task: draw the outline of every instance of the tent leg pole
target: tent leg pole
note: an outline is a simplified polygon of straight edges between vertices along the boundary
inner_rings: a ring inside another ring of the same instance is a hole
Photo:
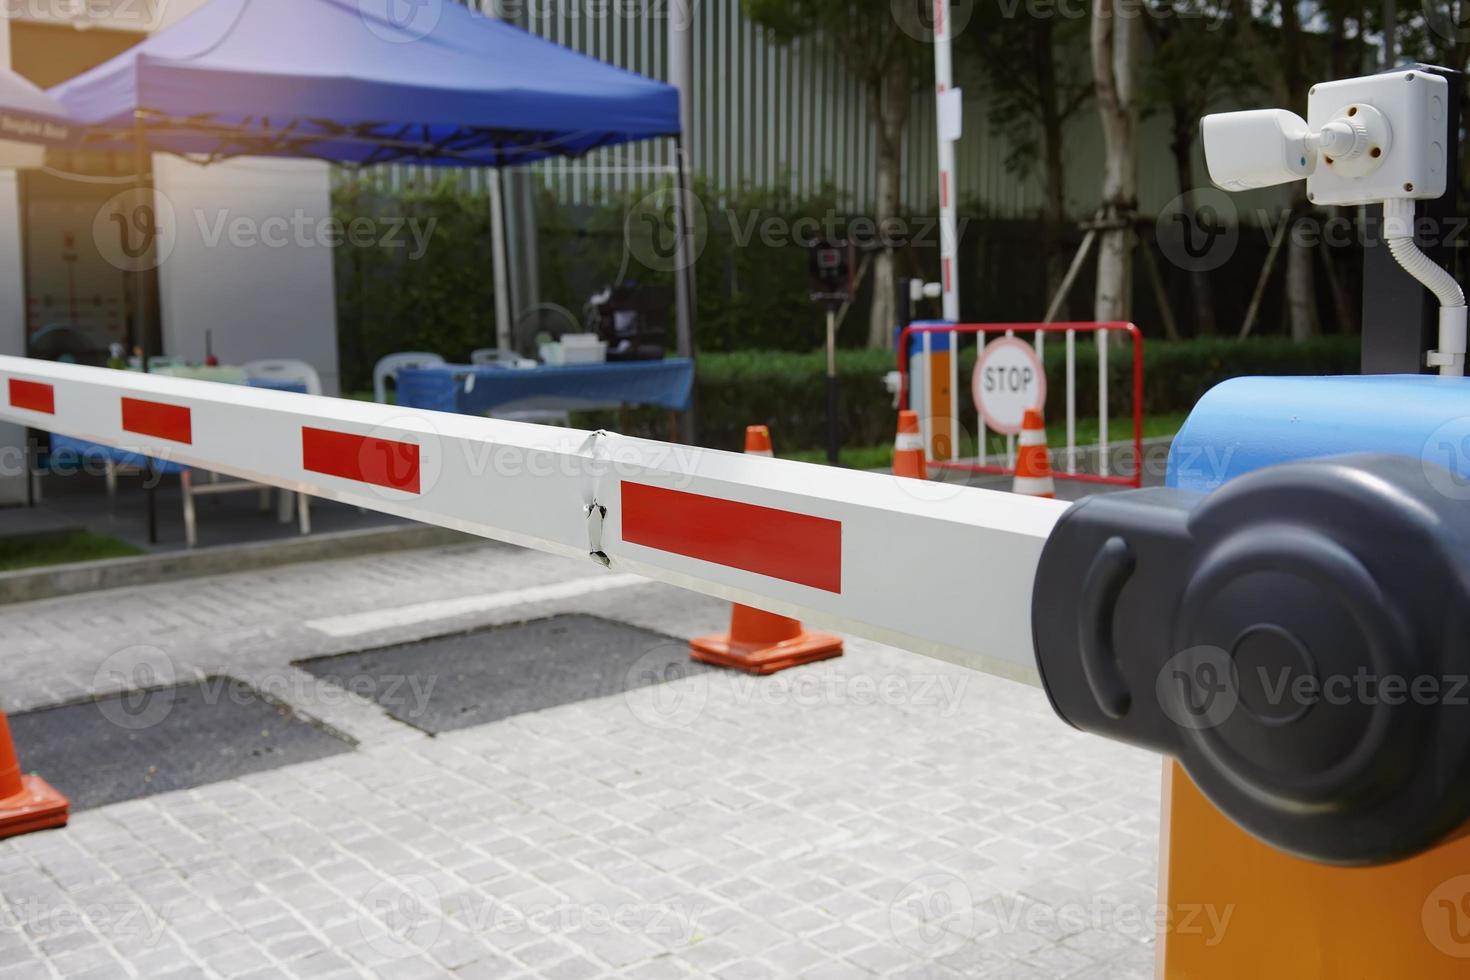
[[[682,137],[675,137],[675,229],[677,237],[676,250],[677,259],[675,272],[677,348],[680,357],[694,357],[693,330],[694,312],[693,257],[689,233],[689,219],[685,205],[693,197],[687,190],[685,157]],[[692,445],[695,440],[695,405],[691,394],[690,408],[682,414],[680,426],[681,441]]]
[[[148,361],[151,351],[151,311],[148,299],[149,289],[148,276],[157,274],[155,265],[157,220],[155,204],[149,193],[152,185],[151,170],[142,110],[134,110],[134,136],[135,186],[137,201],[134,206],[134,215],[140,208],[145,210],[144,219],[149,226],[143,229],[146,250],[144,259],[133,275],[134,338],[133,343],[140,353],[140,369],[148,372]]]
[[[490,174],[489,186],[494,298],[496,329],[496,345],[502,352],[509,351],[513,346],[510,306],[511,300],[508,267],[502,170],[493,167]]]

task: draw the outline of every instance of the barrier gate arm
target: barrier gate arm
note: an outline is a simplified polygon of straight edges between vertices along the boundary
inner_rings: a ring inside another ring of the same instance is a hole
[[[1073,504],[581,431],[0,356],[0,419],[564,555],[809,620],[979,670],[1042,685],[1060,717],[1078,728],[1176,757],[1212,802],[1241,827],[1279,850],[1328,864],[1379,864],[1426,851],[1470,823],[1470,706],[1446,696],[1430,701],[1374,688],[1374,697],[1320,698],[1303,711],[1283,712],[1269,690],[1368,674],[1379,682],[1449,681],[1466,673],[1465,637],[1470,634],[1470,508],[1443,490],[1455,475],[1414,457],[1372,455],[1283,464],[1242,476],[1210,495],[1167,489],[1125,491]]]
[[[0,418],[135,452],[615,568],[719,597],[746,603],[1017,680],[1038,684],[1028,614],[1036,561],[1065,503],[584,431],[14,357],[0,357]]]

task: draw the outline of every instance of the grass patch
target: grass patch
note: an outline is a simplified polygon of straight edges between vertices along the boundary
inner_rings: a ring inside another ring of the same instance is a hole
[[[141,555],[143,551],[121,540],[85,531],[74,531],[58,536],[6,539],[0,539],[0,572],[53,565]]]
[[[892,468],[892,444],[888,445],[842,448],[840,455],[840,466],[856,469],[873,469]],[[1144,439],[1176,435],[1188,416],[1188,412],[1170,412],[1146,416],[1144,420]],[[1098,419],[1078,419],[1076,425],[1076,442],[1079,447],[1095,444],[1099,434]],[[1132,418],[1114,418],[1110,423],[1109,440],[1115,442],[1131,438]],[[778,452],[779,457],[806,462],[826,463],[825,450],[806,450],[791,452]],[[1048,443],[1053,451],[1065,447],[1065,421],[1048,424]],[[988,454],[1004,453],[1006,446],[1005,437],[994,433],[988,433]],[[975,457],[976,441],[972,433],[962,437],[961,457]]]

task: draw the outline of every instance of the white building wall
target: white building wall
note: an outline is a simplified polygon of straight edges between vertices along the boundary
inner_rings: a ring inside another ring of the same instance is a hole
[[[0,354],[15,355],[25,352],[25,307],[20,208],[17,173],[14,169],[0,169]],[[26,475],[23,463],[24,431],[22,427],[4,424],[0,428],[0,506],[22,503],[26,501]],[[0,16],[0,66],[10,66],[9,23]]]
[[[158,270],[165,353],[195,362],[204,360],[207,330],[212,337],[213,351],[226,365],[267,358],[295,358],[312,364],[321,376],[325,393],[335,395],[339,389],[333,261],[330,240],[331,203],[328,166],[315,162],[251,158],[203,167],[170,156],[156,155],[154,164],[161,211],[171,208],[178,238]]]

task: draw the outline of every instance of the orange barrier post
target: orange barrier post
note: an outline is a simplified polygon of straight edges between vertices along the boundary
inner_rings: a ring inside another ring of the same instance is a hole
[[[1166,760],[1161,835],[1161,909],[1156,976],[1162,980],[1208,980],[1247,977],[1334,978],[1412,978],[1416,980],[1463,980],[1470,972],[1470,837],[1460,837],[1416,857],[1380,867],[1336,867],[1317,864],[1285,854],[1251,837],[1215,808],[1177,763]]]
[[[895,443],[893,470],[894,475],[927,480],[927,465],[917,411],[909,410],[901,410],[899,414],[898,426]]]
[[[1044,422],[1040,411],[1027,409],[1024,416],[1022,433],[1019,440],[1016,473],[1012,491],[1017,494],[1048,498],[1055,498],[1055,483],[1050,459]]]
[[[37,775],[22,775],[6,716],[0,711],[0,839],[41,830],[65,826],[69,817],[69,801]]]
[[[800,621],[736,603],[732,605],[731,627],[728,633],[695,638],[690,641],[692,660],[764,675],[808,663],[840,656],[843,652],[843,641],[835,636],[806,632]],[[746,432],[746,454],[772,456],[770,435],[767,426],[749,426]]]

